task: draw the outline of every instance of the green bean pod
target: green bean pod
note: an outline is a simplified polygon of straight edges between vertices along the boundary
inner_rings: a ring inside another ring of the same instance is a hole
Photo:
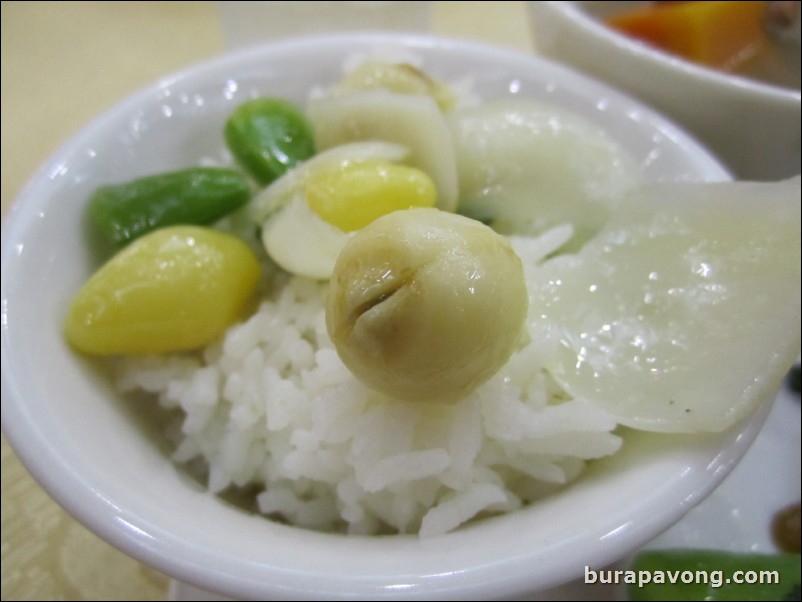
[[[224,168],[198,167],[140,178],[126,183],[102,186],[94,192],[89,201],[89,213],[92,223],[105,238],[118,245],[123,245],[148,232],[168,225],[190,224],[201,225],[213,222],[248,202],[251,193],[246,177],[237,171]]]
[[[291,103],[281,99],[259,98],[244,103],[235,110],[225,124],[224,136],[229,149],[238,163],[261,185],[267,185],[298,163],[311,157],[315,152],[314,138],[311,126],[302,112]]]

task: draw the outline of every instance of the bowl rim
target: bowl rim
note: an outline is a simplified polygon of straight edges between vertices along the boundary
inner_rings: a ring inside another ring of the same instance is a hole
[[[788,104],[799,105],[802,100],[802,91],[764,82],[736,74],[726,74],[720,71],[671,54],[617,32],[589,14],[582,1],[578,0],[565,1],[553,0],[546,0],[542,2],[528,2],[534,10],[547,10],[560,15],[582,29],[584,33],[621,50],[639,60],[659,65],[666,69],[676,70],[690,80],[723,89],[737,88],[743,94],[784,105]]]
[[[6,306],[6,267],[13,259],[13,232],[31,219],[20,200],[30,195],[37,182],[107,123],[141,103],[155,91],[182,81],[202,76],[204,72],[266,53],[285,52],[316,46],[352,44],[355,40],[364,45],[391,42],[414,49],[435,48],[439,51],[458,50],[479,52],[505,60],[526,60],[553,65],[555,69],[573,73],[624,98],[631,98],[609,86],[547,59],[475,42],[426,35],[410,34],[363,33],[318,35],[282,41],[231,52],[194,65],[161,78],[116,104],[70,138],[35,172],[9,209],[2,226],[3,267],[2,348],[2,397],[13,402],[2,404],[2,429],[23,464],[50,495],[74,517],[102,538],[136,559],[188,582],[195,583],[211,591],[235,592],[244,597],[257,597],[262,585],[244,580],[237,583],[237,575],[226,573],[228,567],[220,566],[204,575],[195,559],[182,557],[172,543],[154,541],[135,524],[128,522],[126,514],[92,486],[91,481],[71,472],[71,481],[56,477],[37,463],[37,458],[46,457],[70,472],[57,450],[47,441],[35,438],[24,440],[22,431],[6,427],[20,420],[31,422],[36,418],[29,415],[15,380],[6,370],[9,352]],[[483,566],[481,571],[425,576],[415,588],[394,590],[370,580],[357,584],[357,588],[338,594],[367,599],[382,597],[477,595],[495,597],[503,593],[517,594],[532,589],[533,584],[521,573],[505,577],[504,583],[482,581],[494,567]],[[632,541],[640,546],[677,520],[715,488],[736,461],[721,457],[712,478],[690,496],[675,500],[672,512],[650,519],[650,530]],[[737,459],[746,451],[759,430],[762,420],[758,419],[748,425],[731,446]],[[620,555],[614,541],[597,558],[611,561]],[[298,589],[274,590],[282,596],[297,597],[318,590]],[[643,107],[645,112],[683,132],[680,128],[647,107]],[[729,176],[717,160],[708,154],[710,166],[718,166],[724,179]],[[302,575],[292,581],[299,589],[308,576]],[[558,584],[545,582],[545,587]]]

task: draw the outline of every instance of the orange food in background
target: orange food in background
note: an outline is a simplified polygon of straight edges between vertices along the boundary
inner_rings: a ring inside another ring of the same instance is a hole
[[[630,36],[687,59],[716,69],[733,70],[762,50],[768,42],[764,24],[767,2],[761,1],[699,1],[695,2],[665,2],[614,15],[607,20],[608,25]]]

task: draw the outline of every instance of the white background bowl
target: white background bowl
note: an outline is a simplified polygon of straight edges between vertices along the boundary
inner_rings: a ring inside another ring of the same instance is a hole
[[[595,463],[580,482],[523,511],[478,523],[431,541],[408,537],[361,538],[315,533],[277,524],[236,508],[203,490],[173,463],[146,406],[136,407],[113,394],[110,384],[96,367],[70,350],[62,338],[62,324],[69,301],[100,261],[88,244],[83,214],[88,196],[97,185],[197,164],[204,158],[222,155],[222,124],[235,105],[256,94],[280,96],[302,103],[311,87],[336,81],[345,57],[386,44],[407,47],[423,58],[423,69],[447,81],[473,75],[477,92],[486,99],[515,95],[549,100],[570,108],[607,128],[635,155],[648,179],[727,180],[727,172],[685,133],[641,105],[604,86],[542,60],[467,43],[419,37],[347,36],[295,41],[231,55],[161,81],[111,110],[75,137],[40,170],[14,204],[3,228],[2,269],[2,416],[4,432],[24,464],[55,499],[93,531],[132,556],[184,582],[239,598],[502,598],[551,587],[581,576],[585,566],[601,567],[633,551],[679,519],[714,488],[748,448],[766,412],[762,411],[739,430],[705,437],[633,434],[618,456]]]
[[[722,159],[739,179],[772,180],[789,177],[800,172],[801,124],[802,107],[800,91],[766,84],[713,70],[670,55],[619,33],[600,22],[587,8],[604,5],[603,10],[609,13],[611,5],[622,6],[637,4],[633,2],[547,2],[528,2],[536,47],[543,55],[562,62],[609,83],[645,101],[690,131]]]

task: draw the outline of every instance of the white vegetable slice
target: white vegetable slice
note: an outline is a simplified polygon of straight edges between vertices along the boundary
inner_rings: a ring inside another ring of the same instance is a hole
[[[299,193],[284,207],[272,213],[262,225],[262,241],[270,257],[282,268],[292,273],[311,278],[323,280],[328,279],[331,274],[340,251],[352,234],[345,232],[323,220],[309,207],[303,194]]]
[[[574,396],[596,400],[623,424],[645,430],[669,432],[724,431],[773,396],[800,349],[800,179],[777,183],[659,184],[639,189],[621,205],[607,226],[577,255],[562,256],[545,263],[539,276],[540,285],[531,306],[543,327],[562,342],[549,368],[557,380]]]
[[[443,115],[432,97],[397,94],[384,90],[372,90],[341,97],[329,97],[313,100],[310,104],[307,112],[315,132],[316,143],[320,149],[328,149],[348,142],[378,140],[400,144],[411,150],[407,163],[424,171],[433,179],[438,192],[437,208],[454,212],[457,202],[457,181],[456,164],[450,131]]]
[[[399,163],[407,157],[409,150],[402,145],[386,142],[355,142],[334,147],[318,154],[286,173],[259,193],[252,201],[249,209],[254,222],[260,224],[272,213],[290,202],[316,174],[345,167],[350,163],[372,160],[385,160]]]
[[[460,212],[484,221],[492,221],[494,228],[503,233],[539,234],[556,225],[571,223],[576,231],[571,247],[577,248],[599,230],[624,193],[635,185],[640,177],[634,159],[600,127],[562,107],[526,100],[503,100],[452,112],[449,121],[455,145],[460,195]]]

